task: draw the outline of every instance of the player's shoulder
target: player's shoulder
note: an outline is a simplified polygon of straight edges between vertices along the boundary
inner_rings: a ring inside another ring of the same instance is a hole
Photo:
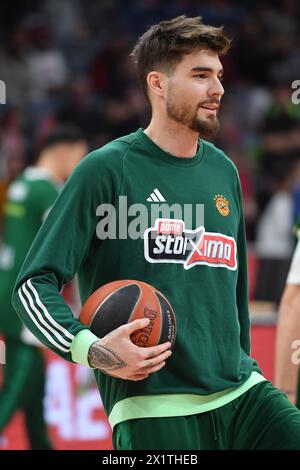
[[[137,140],[136,132],[131,134],[121,137],[110,142],[99,148],[92,151],[85,157],[83,159],[76,168],[75,173],[83,176],[102,175],[108,170],[119,172],[122,167],[124,159]]]
[[[22,182],[31,188],[35,188],[43,190],[52,189],[58,192],[59,190],[58,183],[54,182],[53,176],[50,171],[45,168],[37,167],[33,166],[25,169],[23,173],[20,177],[20,182]]]
[[[237,169],[234,163],[230,158],[223,150],[216,146],[212,143],[205,140],[201,139],[201,143],[202,142],[204,146],[204,150],[208,158],[214,159],[218,159],[218,164],[222,164],[232,171],[236,174],[237,174]]]
[[[7,196],[8,200],[15,202],[23,202],[27,200],[33,193],[38,193],[50,191],[54,193],[58,193],[59,189],[58,188],[47,171],[41,168],[33,167],[29,167],[24,170],[24,172],[15,179],[10,185],[8,189]]]

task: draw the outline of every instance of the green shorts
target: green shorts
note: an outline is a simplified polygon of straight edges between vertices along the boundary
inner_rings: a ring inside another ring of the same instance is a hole
[[[113,443],[116,450],[223,450],[227,449],[238,450],[246,449],[251,450],[259,449],[272,450],[279,449],[292,450],[300,450],[300,411],[288,401],[287,397],[279,391],[267,380],[256,385],[239,397],[228,404],[212,411],[195,415],[178,417],[134,419],[120,423],[115,427],[113,434]]]
[[[4,379],[0,389],[0,435],[11,420],[17,410],[22,409],[25,415],[25,423],[27,430],[30,448],[36,450],[47,450],[52,448],[47,432],[47,427],[44,415],[44,411],[43,402],[45,390],[45,369],[43,353],[37,347],[25,344],[21,340],[14,338],[5,338],[6,352],[6,363],[3,367],[4,375]]]

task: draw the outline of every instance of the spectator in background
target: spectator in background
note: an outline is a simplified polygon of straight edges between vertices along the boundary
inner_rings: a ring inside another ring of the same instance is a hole
[[[28,57],[28,67],[32,89],[32,93],[31,100],[35,103],[44,103],[49,97],[49,92],[59,92],[66,84],[69,77],[69,70],[65,59],[61,51],[52,44],[51,32],[47,24],[43,21],[37,21],[30,30],[31,38],[31,51]]]
[[[246,149],[243,151],[239,151],[233,147],[228,150],[231,158],[237,167],[240,179],[243,196],[243,207],[245,220],[246,230],[246,236],[248,241],[253,240],[254,236],[254,222],[257,212],[257,205],[255,196],[254,183],[250,161],[247,157],[247,153]]]
[[[282,171],[282,176],[278,175],[277,185],[272,196],[264,210],[257,225],[256,247],[260,260],[257,284],[256,299],[261,300],[269,300],[278,303],[281,297],[290,262],[290,258],[292,250],[292,244],[291,229],[293,222],[293,212],[292,189],[296,183],[300,181],[300,167],[299,162]]]
[[[300,139],[299,135],[300,115],[300,107],[292,103],[291,96],[291,83],[284,82],[280,82],[273,85],[272,101],[266,111],[264,121],[262,124],[262,142],[260,164],[261,177],[265,180],[264,194],[260,194],[262,198],[267,200],[272,193],[273,182],[281,178],[287,167],[291,165],[300,156]]]
[[[0,241],[2,236],[4,213],[4,207],[7,190],[10,184],[22,171],[25,165],[26,142],[20,131],[20,126],[19,122],[21,114],[16,108],[10,108],[5,114],[1,122],[2,132],[0,135],[0,164],[2,161],[2,167],[0,173],[2,176],[0,180]]]
[[[6,363],[4,367],[4,379],[0,392],[0,435],[17,410],[22,409],[25,413],[25,420],[31,449],[47,449],[51,448],[44,419],[43,404],[45,377],[43,355],[40,349],[40,344],[21,323],[11,304],[11,295],[17,275],[33,240],[44,219],[57,196],[61,186],[76,165],[87,151],[87,146],[80,132],[70,127],[63,127],[53,130],[45,141],[35,166],[27,168],[8,188],[5,212],[3,242],[0,248],[0,332],[4,337],[6,348]]]
[[[6,163],[5,175],[3,179],[0,180],[0,243],[2,237],[4,221],[4,209],[7,191],[12,180],[18,176],[22,172],[25,163],[23,154],[12,154]]]
[[[0,79],[4,81],[6,85],[6,94],[7,104],[20,107],[27,105],[29,101],[33,86],[27,61],[28,36],[24,28],[18,27],[8,34],[6,40],[0,50]]]
[[[59,122],[71,122],[81,128],[88,140],[94,144],[97,134],[99,134],[103,128],[103,102],[95,96],[95,93],[93,93],[90,81],[84,76],[75,78],[69,86],[65,96],[64,102],[58,114],[58,118]]]

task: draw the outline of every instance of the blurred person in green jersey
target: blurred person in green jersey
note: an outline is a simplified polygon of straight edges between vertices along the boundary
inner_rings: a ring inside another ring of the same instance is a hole
[[[240,182],[236,167],[223,151],[207,141],[219,128],[218,111],[224,91],[222,80],[223,68],[219,57],[228,50],[230,43],[222,29],[204,24],[200,17],[190,18],[182,16],[152,26],[140,39],[133,51],[142,88],[151,108],[152,118],[148,127],[119,138],[94,151],[80,163],[63,189],[37,237],[18,277],[13,296],[14,307],[28,328],[45,344],[63,358],[93,367],[104,407],[113,430],[114,447],[121,450],[142,449],[300,449],[300,411],[264,377],[250,351],[246,243]],[[169,342],[145,349],[134,345],[130,339],[131,333],[150,324],[148,319],[135,320],[100,338],[79,322],[59,294],[61,287],[77,273],[82,303],[101,285],[117,279],[137,279],[153,285],[167,297],[176,312],[177,330],[176,342],[171,352]],[[163,229],[176,226],[176,230]]]
[[[6,362],[3,366],[3,382],[0,389],[0,435],[16,411],[20,409],[24,411],[30,449],[50,449],[51,445],[48,438],[46,424],[44,418],[43,404],[45,381],[45,372],[42,345],[21,322],[11,304],[11,298],[16,278],[33,241],[42,223],[58,195],[65,181],[87,151],[87,145],[81,133],[77,128],[70,126],[61,126],[52,130],[45,140],[34,166],[27,167],[20,176],[15,179],[8,188],[4,211],[4,227],[3,238],[0,251],[0,334],[4,337]]]
[[[2,236],[4,216],[4,208],[6,197],[7,190],[11,182],[23,171],[25,164],[25,158],[24,153],[13,153],[6,156],[4,167],[5,169],[3,177],[0,180],[0,241]]]

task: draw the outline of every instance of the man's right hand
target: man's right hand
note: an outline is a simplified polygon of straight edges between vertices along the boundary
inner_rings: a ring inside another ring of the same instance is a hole
[[[138,381],[147,378],[150,374],[160,370],[165,366],[165,360],[172,354],[170,350],[171,342],[164,343],[156,346],[143,348],[135,345],[131,340],[130,336],[137,330],[147,327],[150,321],[149,319],[139,319],[121,326],[110,333],[92,344],[89,349],[88,356],[89,363],[91,367],[97,368],[112,376],[126,380]]]

